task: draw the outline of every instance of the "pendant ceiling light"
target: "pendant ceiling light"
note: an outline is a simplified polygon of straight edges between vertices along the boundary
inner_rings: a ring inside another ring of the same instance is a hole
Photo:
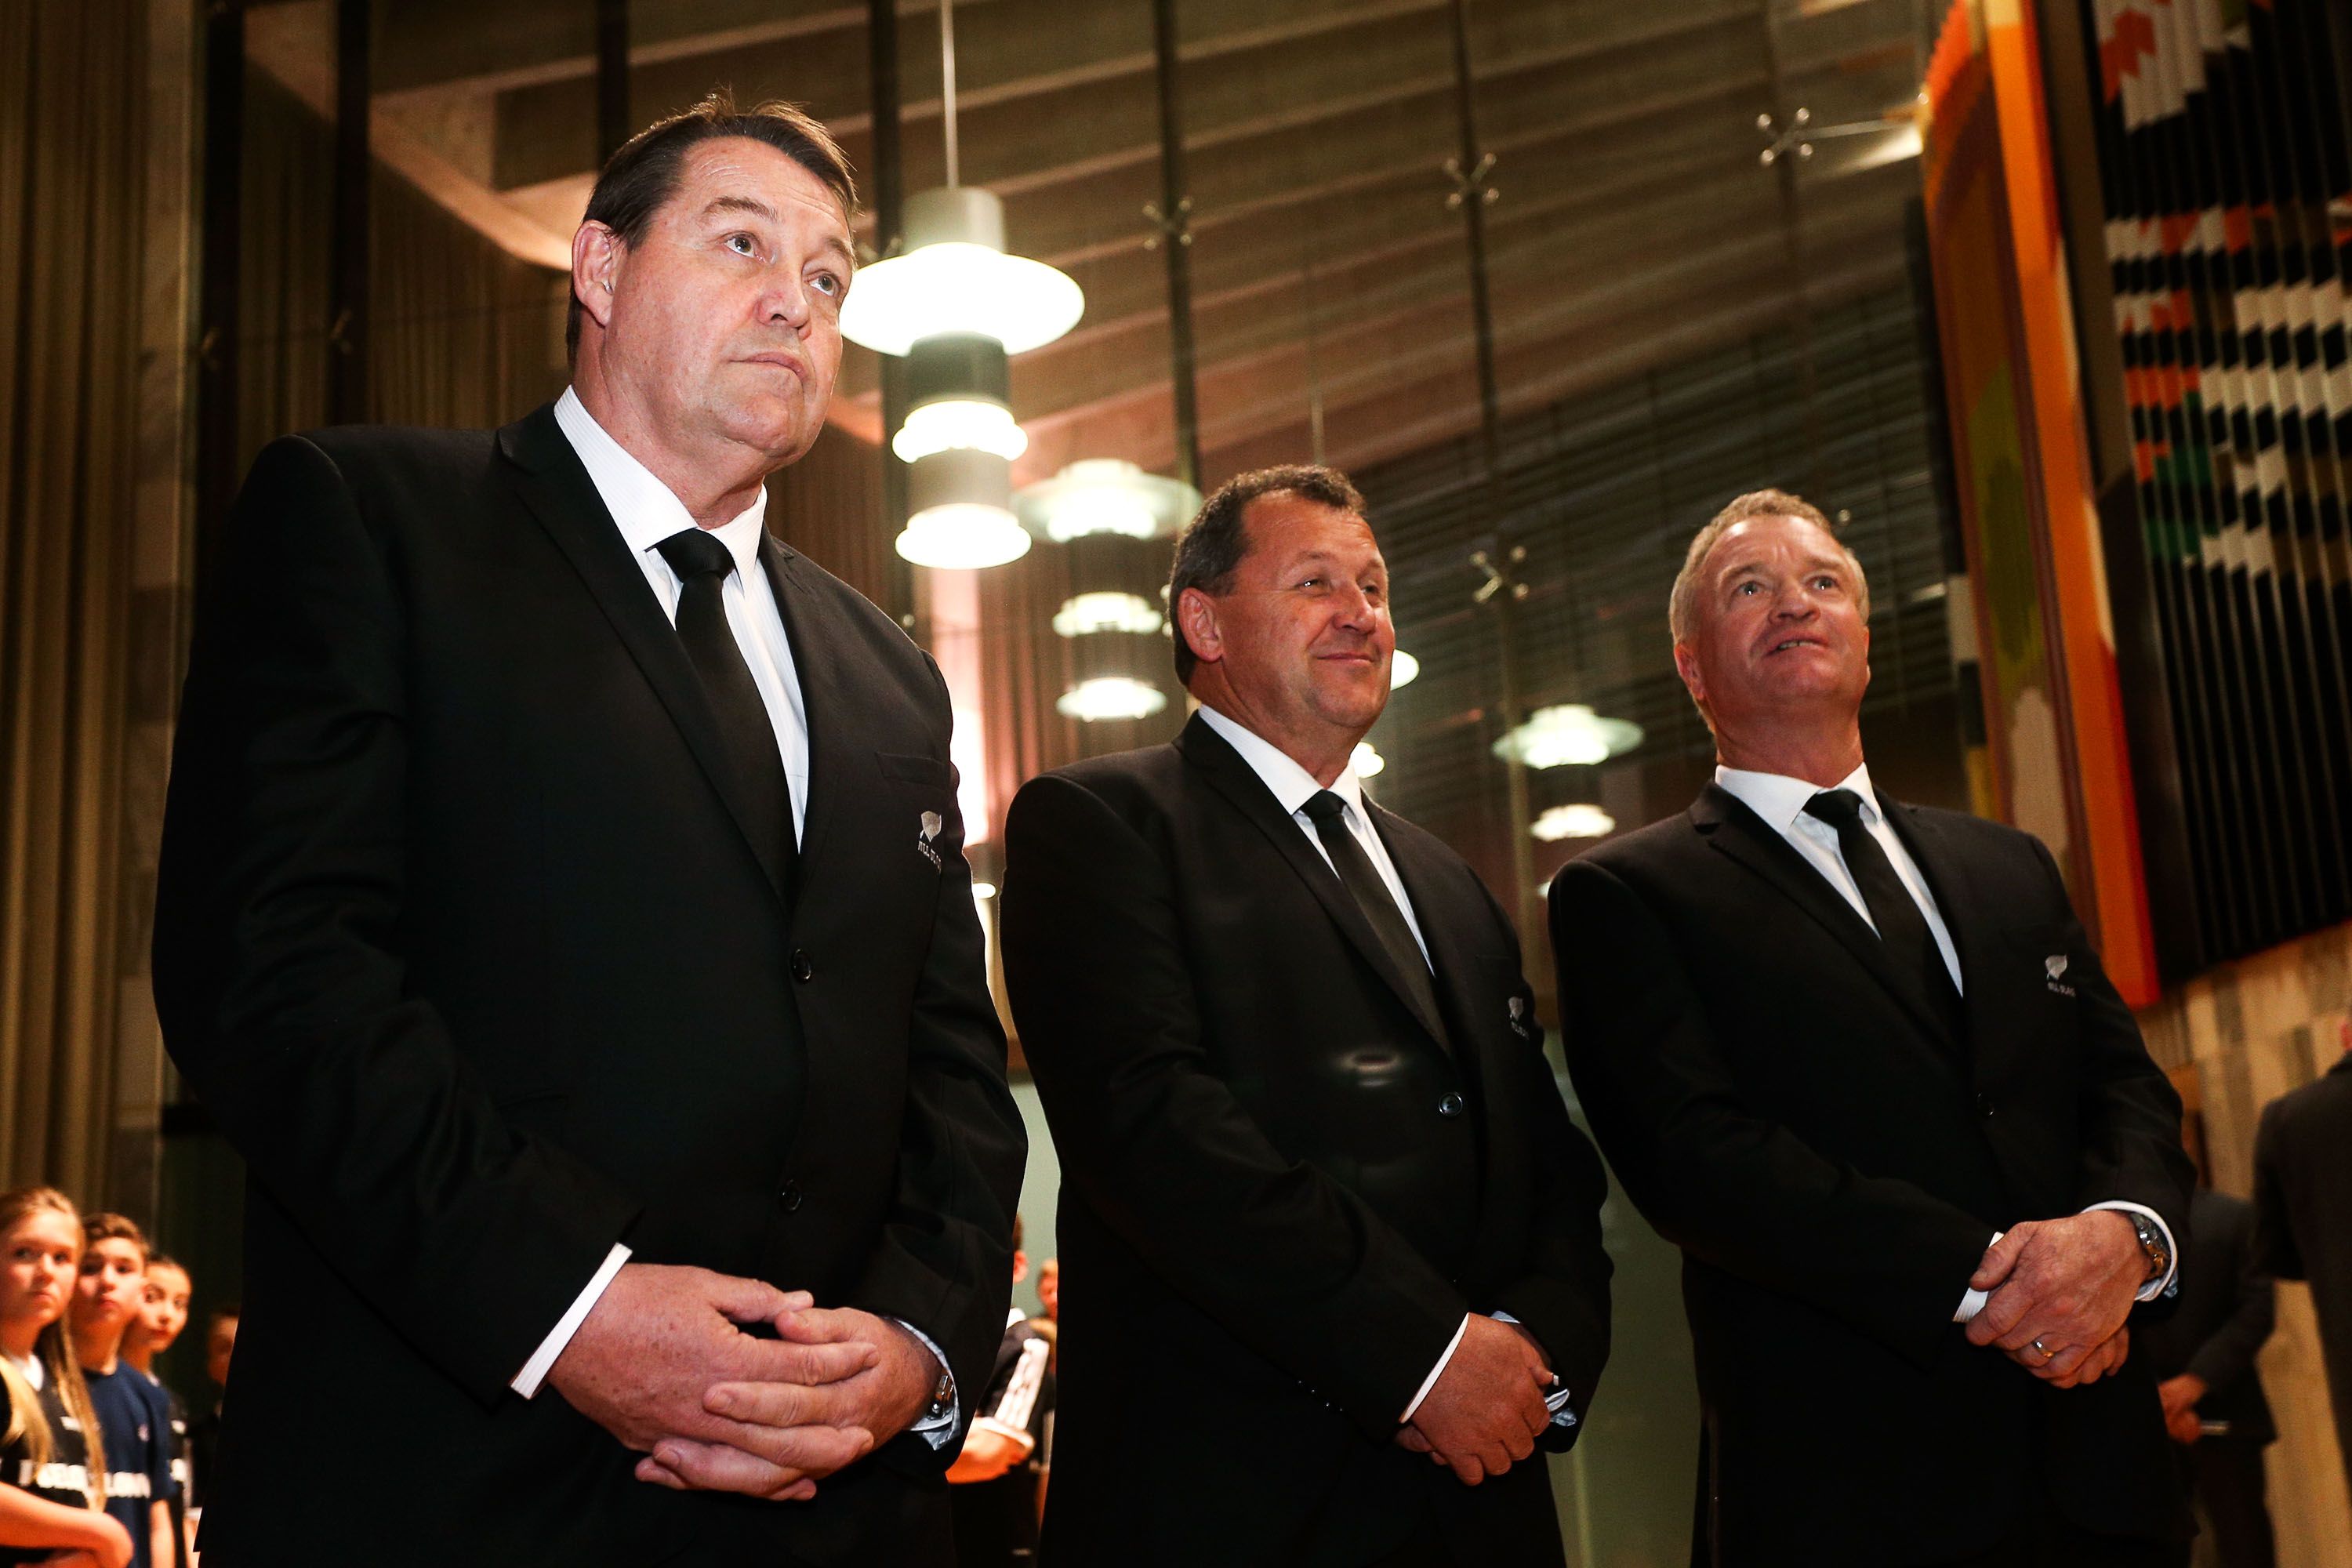
[[[992,192],[960,185],[952,0],[941,0],[940,18],[946,185],[910,196],[904,205],[900,253],[860,269],[841,312],[843,336],[871,349],[908,358],[908,414],[890,437],[893,452],[908,466],[909,517],[895,545],[899,555],[919,565],[970,570],[1004,563],[1026,552],[1030,541],[1011,512],[1010,462],[1026,451],[1027,440],[1010,410],[1008,356],[1051,342],[1069,331],[1084,310],[1083,294],[1074,280],[1049,266],[1006,253],[1003,203]]]
[[[1136,464],[1118,459],[1085,459],[1069,464],[1051,479],[1024,487],[1013,499],[1022,523],[1042,537],[1056,543],[1097,534],[1110,534],[1142,540],[1172,536],[1202,503],[1199,491],[1181,481],[1146,471]]]
[[[1550,806],[1538,816],[1531,827],[1532,836],[1542,842],[1556,842],[1571,838],[1591,838],[1605,837],[1615,830],[1616,820],[1600,806],[1584,803]]]
[[[1589,705],[1565,704],[1539,709],[1517,728],[1493,743],[1494,754],[1537,769],[1595,764],[1639,745],[1644,736],[1641,727],[1628,721],[1598,716]]]
[[[1000,455],[960,447],[927,455],[908,467],[909,519],[894,547],[909,563],[936,569],[980,569],[1003,564],[1027,552],[1031,536],[1015,522],[1010,509],[1010,463]]]
[[[1066,639],[1106,632],[1148,635],[1160,630],[1164,620],[1158,606],[1140,595],[1118,591],[1095,591],[1079,594],[1064,602],[1051,621],[1054,631]]]
[[[1073,279],[1046,264],[1006,252],[1003,202],[987,189],[957,185],[951,164],[949,185],[912,195],[906,201],[902,253],[860,268],[840,315],[843,335],[877,352],[903,355],[926,338],[950,333],[972,333],[994,339],[1009,355],[1021,353],[1055,341],[1072,330],[1084,311],[1084,293]]]
[[[1085,680],[1066,690],[1055,702],[1056,710],[1066,717],[1090,722],[1115,720],[1139,720],[1160,712],[1167,706],[1167,695],[1155,685],[1127,676],[1104,676]]]
[[[1367,742],[1358,742],[1351,751],[1350,767],[1360,780],[1375,776],[1383,771],[1386,765],[1385,759]]]
[[[1392,650],[1391,673],[1391,691],[1400,689],[1411,683],[1420,674],[1420,662],[1415,657],[1401,648],[1396,648]]]

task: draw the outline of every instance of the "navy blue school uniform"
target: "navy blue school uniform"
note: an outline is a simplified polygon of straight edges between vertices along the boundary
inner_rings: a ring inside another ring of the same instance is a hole
[[[134,1550],[130,1568],[158,1568],[152,1557],[152,1504],[157,1500],[169,1500],[177,1494],[171,1464],[173,1447],[169,1409],[163,1391],[146,1376],[122,1363],[105,1374],[83,1368],[93,1408],[103,1436],[108,1474],[107,1509],[129,1531]]]
[[[37,1466],[32,1459],[29,1433],[0,1447],[0,1483],[23,1489],[50,1502],[79,1509],[89,1506],[89,1481],[85,1436],[79,1422],[68,1414],[51,1382],[46,1382],[37,1394],[53,1437],[48,1462]],[[57,1548],[0,1546],[0,1566],[41,1563],[55,1554]]]

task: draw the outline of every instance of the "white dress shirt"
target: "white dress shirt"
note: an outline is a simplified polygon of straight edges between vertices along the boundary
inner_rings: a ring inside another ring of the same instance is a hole
[[[1326,788],[1294,758],[1217,710],[1204,705],[1199,710],[1202,719],[1236,751],[1288,813],[1328,867],[1332,863],[1314,822],[1305,814],[1305,805]],[[1395,902],[1426,962],[1429,951],[1416,915],[1391,859],[1364,810],[1361,783],[1350,765],[1328,786],[1346,805],[1340,819],[1367,856]],[[1409,1422],[1444,1370],[1468,1327],[1467,1314],[1398,1420]],[[1577,1418],[1568,1408],[1569,1390],[1559,1387],[1547,1399],[1556,1425],[1573,1426]],[[1507,1314],[1496,1312],[1498,1321],[1517,1322]]]
[[[1836,826],[1804,809],[1822,787],[1798,777],[1717,766],[1716,782],[1757,814],[1829,882],[1864,921],[1876,929],[1856,880],[1843,860]],[[1832,788],[1850,790],[1860,797],[1862,824],[1878,843],[1926,921],[1956,988],[1964,997],[1967,989],[1952,938],[1922,872],[1880,809],[1864,764]],[[2168,1226],[2155,1211],[2138,1204],[2116,1199],[2089,1205],[2083,1213],[2109,1209],[2147,1215],[2162,1231],[2171,1263],[2163,1276],[2141,1288],[2137,1300],[2147,1300],[2169,1289],[2177,1274],[2178,1255]],[[1969,1322],[1986,1303],[1990,1293],[1969,1288],[1952,1319],[1956,1322]],[[1988,1247],[2006,1234],[1995,1231]]]
[[[795,840],[803,835],[809,781],[809,747],[804,702],[780,608],[758,556],[766,503],[765,489],[733,520],[709,531],[725,545],[736,564],[720,587],[725,615],[770,718],[790,789]],[[677,495],[604,429],[568,386],[555,405],[554,416],[585,468],[667,617],[675,625],[682,583],[657,548],[664,540],[698,525]],[[616,1242],[587,1285],[510,1384],[525,1398],[533,1397],[554,1363],[632,1251]],[[957,1413],[952,1407],[945,1415],[917,1424],[936,1447],[952,1433]],[[945,1359],[935,1342],[911,1324],[904,1324],[944,1366]]]

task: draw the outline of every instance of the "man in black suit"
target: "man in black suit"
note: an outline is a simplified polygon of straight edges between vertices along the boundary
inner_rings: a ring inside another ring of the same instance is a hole
[[[2308,1281],[2316,1314],[2341,1453],[2348,1482],[2352,1482],[2352,1021],[2340,1026],[2344,1054],[2327,1074],[2273,1100],[2262,1113],[2255,1146],[2256,1253],[2263,1267],[2277,1278]]]
[[[848,169],[824,131],[798,111],[709,100],[639,135],[605,169],[574,243],[575,379],[562,400],[495,434],[349,427],[273,442],[248,477],[196,635],[172,778],[156,931],[156,996],[173,1058],[249,1166],[243,1324],[204,1537],[215,1564],[870,1563],[943,1556],[961,1389],[984,1383],[1006,1305],[1012,1205],[1024,1159],[964,859],[941,678],[885,615],[763,531],[763,479],[816,438],[841,353],[837,314],[853,270]]]
[[[1550,913],[1571,1069],[1596,1136],[1635,1205],[1685,1254],[1685,1289],[1705,1414],[1696,1561],[1726,1563],[2158,1563],[2176,1559],[2188,1527],[2150,1376],[2127,1356],[2126,1314],[2170,1285],[2173,1238],[2184,1232],[2190,1168],[2177,1142],[2180,1109],[2073,913],[2053,860],[2035,839],[1989,821],[1901,805],[1872,789],[1857,723],[1868,672],[1867,582],[1816,508],[1769,490],[1737,500],[1694,539],[1669,606],[1677,669],[1714,731],[1720,767],[1688,813],[1598,847],[1555,877]]]
[[[2254,1360],[2275,1326],[2274,1286],[2253,1254],[2253,1210],[2243,1200],[2200,1186],[2193,1194],[2176,1310],[2142,1327],[2136,1340],[2154,1375],[2175,1450],[2212,1533],[2221,1568],[2273,1568],[2275,1559],[2273,1531],[2267,1508],[2264,1449],[2278,1435]]]
[[[1383,562],[1355,489],[1331,469],[1295,467],[1244,474],[1213,496],[1180,542],[1170,587],[1178,672],[1202,706],[1173,744],[1082,763],[1030,782],[1008,816],[1003,946],[1010,998],[1064,1165],[1060,1237],[1073,1279],[1063,1299],[1056,1465],[1044,1522],[1043,1558],[1057,1564],[1558,1565],[1562,1549],[1544,1465],[1521,1461],[1572,1444],[1607,1352],[1609,1263],[1599,1238],[1599,1161],[1570,1122],[1545,1058],[1510,921],[1459,856],[1364,796],[1349,758],[1386,702],[1393,643]]]

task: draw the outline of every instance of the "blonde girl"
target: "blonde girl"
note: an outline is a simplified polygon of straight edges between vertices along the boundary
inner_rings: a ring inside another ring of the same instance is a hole
[[[0,1422],[0,1564],[43,1563],[58,1568],[122,1568],[131,1556],[131,1542],[123,1527],[104,1511],[103,1446],[64,1320],[79,1268],[84,1237],[79,1216],[69,1198],[51,1188],[32,1187],[0,1194],[0,1392],[5,1394],[5,1422]]]

